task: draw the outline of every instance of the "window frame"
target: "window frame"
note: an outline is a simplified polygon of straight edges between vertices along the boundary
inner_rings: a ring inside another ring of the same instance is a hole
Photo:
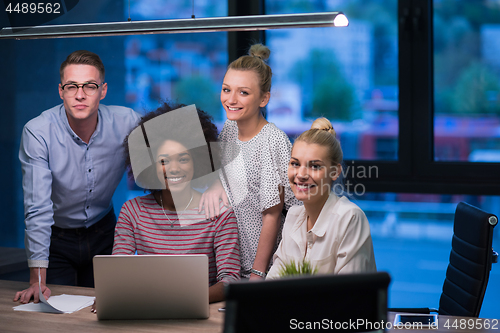
[[[485,194],[500,194],[500,177],[496,176],[500,167],[500,163],[466,162],[442,162],[434,160],[434,73],[433,60],[434,56],[433,47],[433,0],[400,0],[398,4],[399,34],[399,76],[400,98],[400,127],[405,129],[400,135],[399,155],[403,164],[401,167],[409,171],[408,178],[402,182],[388,180],[389,184],[399,189],[398,183],[405,185],[402,191],[407,192],[436,193]]]
[[[345,164],[364,168],[377,167],[379,177],[370,179],[349,179],[355,184],[363,184],[367,192],[391,192],[453,194],[496,195],[500,194],[500,177],[497,176],[500,169],[500,163],[472,162],[443,162],[434,160],[434,129],[433,20],[433,0],[398,0],[398,18],[399,26],[398,42],[399,118],[398,161],[366,160],[345,160]],[[265,32],[233,32],[235,38],[228,38],[230,60],[245,53],[244,45],[248,46],[250,41],[265,42]],[[265,14],[265,0],[251,0],[244,6],[238,6],[237,0],[228,0],[229,15],[246,15]]]

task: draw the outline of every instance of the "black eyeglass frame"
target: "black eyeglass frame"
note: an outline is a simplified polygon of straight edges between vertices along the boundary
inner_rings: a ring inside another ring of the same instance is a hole
[[[75,96],[80,88],[81,87],[83,91],[87,96],[91,96],[95,94],[100,87],[106,83],[104,82],[103,81],[100,85],[94,82],[85,82],[83,83],[69,83],[62,85],[61,84],[61,88],[64,92],[65,87],[68,86],[76,86],[77,88],[75,94]],[[85,92],[84,87],[87,85],[93,85],[97,86],[97,88],[93,94],[90,94],[90,95]]]

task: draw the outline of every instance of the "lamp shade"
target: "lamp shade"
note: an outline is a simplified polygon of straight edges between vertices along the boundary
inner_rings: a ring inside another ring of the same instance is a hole
[[[0,32],[0,39],[35,39],[84,37],[148,34],[209,32],[222,31],[249,31],[288,28],[323,27],[348,26],[348,20],[342,12],[325,12],[319,13],[241,16],[160,20],[114,22],[59,25],[47,25],[27,27],[5,27]]]

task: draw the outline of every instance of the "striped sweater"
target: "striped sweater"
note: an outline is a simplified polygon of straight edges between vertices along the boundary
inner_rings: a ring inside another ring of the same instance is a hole
[[[220,203],[221,214],[217,220],[213,221],[207,220],[204,215],[199,213],[197,208],[180,212],[178,217],[175,212],[167,211],[163,212],[161,207],[157,204],[152,194],[148,194],[128,201],[123,205],[116,226],[114,238],[113,254],[130,255],[135,253],[142,254],[207,254],[209,261],[209,284],[212,285],[220,281],[228,282],[238,280],[240,275],[240,254],[238,242],[238,231],[236,219],[233,211]]]

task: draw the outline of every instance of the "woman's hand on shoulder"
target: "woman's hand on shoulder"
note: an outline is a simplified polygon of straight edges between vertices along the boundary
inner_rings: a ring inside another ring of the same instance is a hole
[[[221,180],[216,180],[202,195],[200,200],[199,209],[200,214],[204,209],[206,218],[212,219],[220,215],[220,208],[219,203],[221,199],[225,206],[229,208],[229,203],[227,195],[220,181]]]

